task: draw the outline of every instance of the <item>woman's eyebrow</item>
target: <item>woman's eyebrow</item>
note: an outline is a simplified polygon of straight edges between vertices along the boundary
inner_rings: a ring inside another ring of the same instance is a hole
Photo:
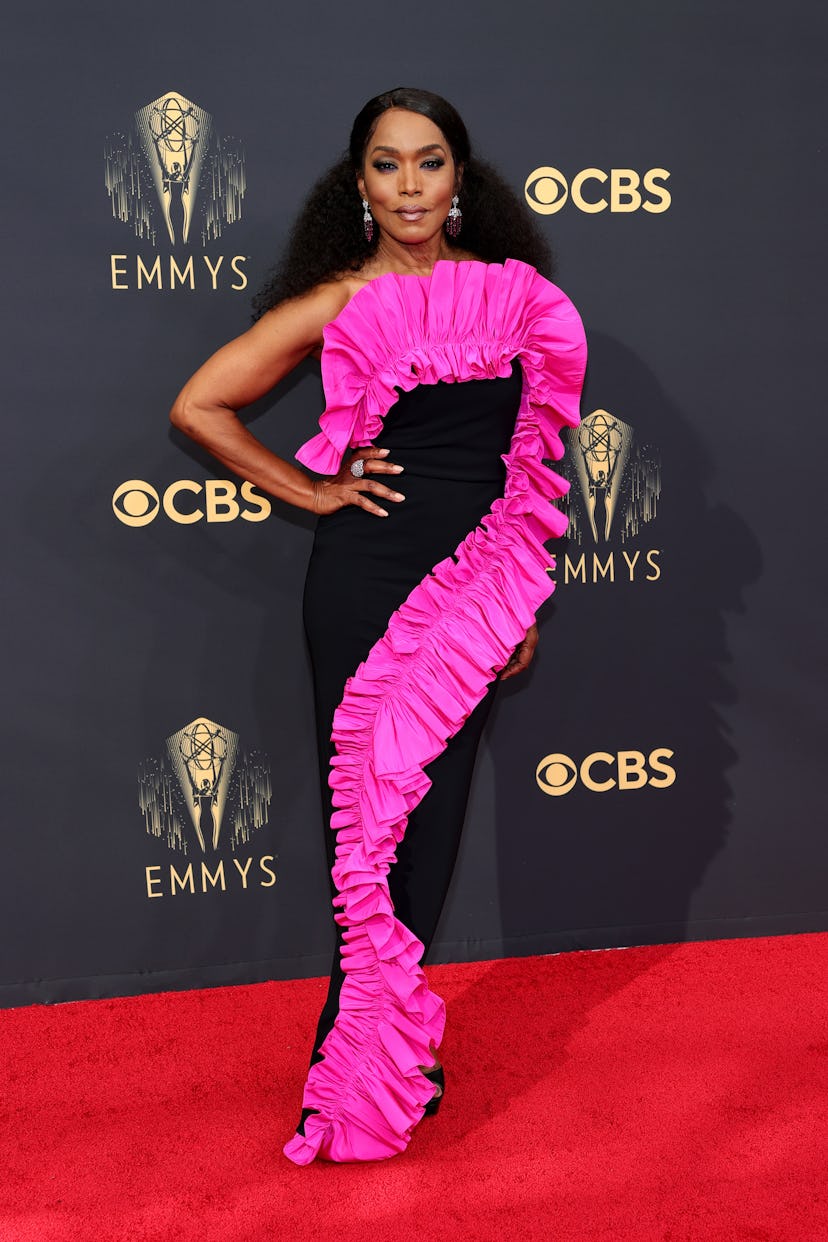
[[[419,148],[415,153],[417,155],[423,154],[427,152],[436,150],[443,151],[444,149],[440,144],[434,143]],[[379,145],[372,149],[372,154],[377,151],[382,151],[397,155],[401,154],[397,149],[389,146]]]

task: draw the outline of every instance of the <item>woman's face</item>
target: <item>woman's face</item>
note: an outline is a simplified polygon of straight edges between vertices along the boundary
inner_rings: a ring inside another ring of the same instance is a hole
[[[368,202],[376,224],[393,239],[404,244],[421,244],[432,238],[442,227],[460,183],[449,146],[441,130],[424,115],[393,107],[381,114],[365,152],[363,174],[357,181],[359,192]]]

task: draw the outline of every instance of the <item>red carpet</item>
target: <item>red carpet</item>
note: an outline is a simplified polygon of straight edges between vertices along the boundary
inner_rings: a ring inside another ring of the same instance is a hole
[[[579,1242],[825,1242],[828,1236],[828,935],[815,934],[578,953],[426,968],[431,982],[448,1003],[447,1031],[440,1053],[446,1068],[446,1098],[437,1116],[424,1118],[404,1155],[376,1164],[293,1166],[280,1152],[299,1118],[301,1087],[326,980],[307,980],[21,1009],[1,1012],[4,1100],[0,1238],[5,1242],[253,1242],[301,1239],[406,1242],[410,1239]]]

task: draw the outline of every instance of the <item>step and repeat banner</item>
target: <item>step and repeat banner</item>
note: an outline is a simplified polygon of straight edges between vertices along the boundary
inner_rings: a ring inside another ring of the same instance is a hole
[[[430,961],[467,960],[575,949],[824,929],[828,927],[821,726],[825,583],[814,544],[823,519],[825,441],[818,253],[825,233],[819,49],[825,19],[816,5],[611,4],[418,5],[415,12],[348,10],[327,1],[304,12],[210,2],[149,13],[112,4],[46,5],[9,17],[3,77],[7,100],[3,348],[5,355],[5,727],[0,1004],[17,1005],[328,973],[334,940],[300,599],[315,521],[231,475],[169,426],[168,411],[182,384],[212,351],[250,326],[250,302],[313,181],[344,151],[353,117],[368,97],[401,84],[444,93],[465,117],[477,154],[495,163],[526,202],[558,255],[558,281],[583,313],[591,352],[580,427],[567,441],[569,535],[558,544],[557,590],[540,615],[541,640],[532,669],[502,686],[483,741],[458,865]],[[243,417],[257,436],[287,459],[313,433],[324,402],[318,364],[308,360]]]

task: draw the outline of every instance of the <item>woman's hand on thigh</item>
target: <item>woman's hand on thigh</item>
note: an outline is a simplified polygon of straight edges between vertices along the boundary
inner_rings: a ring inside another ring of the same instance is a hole
[[[526,636],[516,648],[500,675],[500,679],[504,680],[526,669],[532,661],[539,637],[537,625],[533,624],[527,631]]]

